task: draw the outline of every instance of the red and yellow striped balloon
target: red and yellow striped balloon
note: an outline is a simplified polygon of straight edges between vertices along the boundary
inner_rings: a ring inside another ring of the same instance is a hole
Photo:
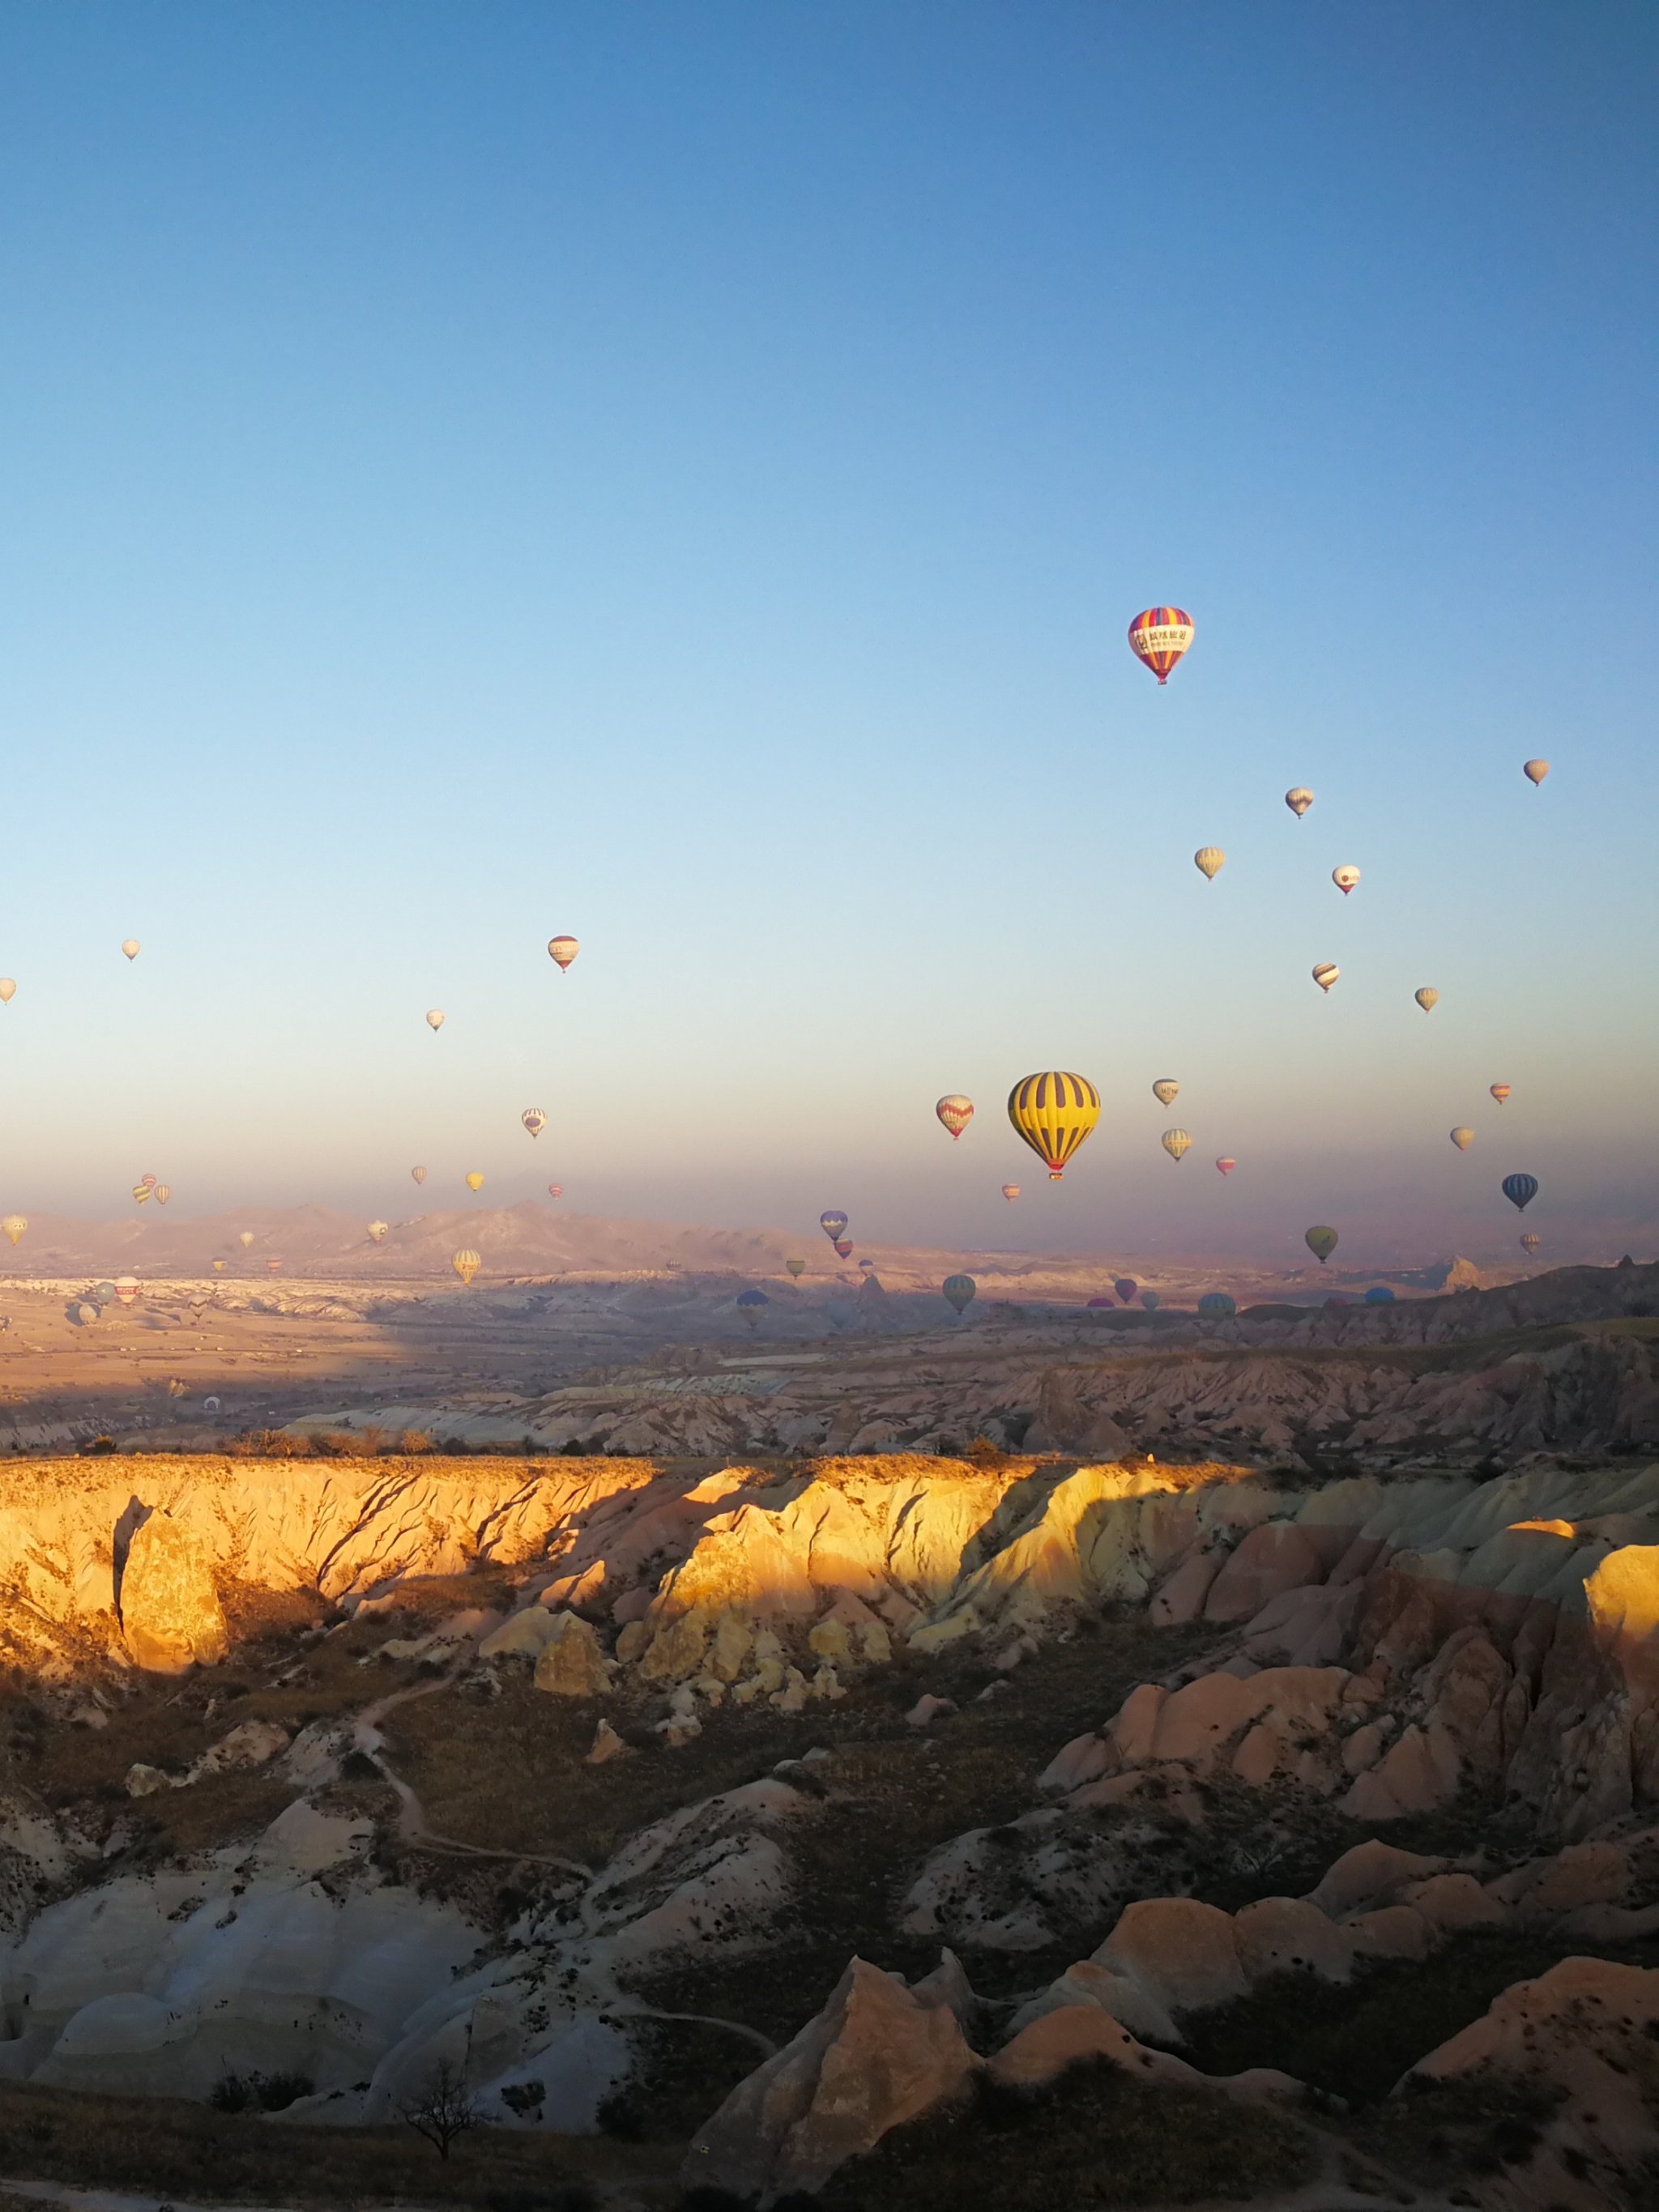
[[[1162,605],[1146,609],[1134,618],[1128,629],[1128,641],[1134,653],[1156,676],[1160,685],[1166,683],[1168,675],[1192,643],[1195,627],[1187,612],[1175,606]]]

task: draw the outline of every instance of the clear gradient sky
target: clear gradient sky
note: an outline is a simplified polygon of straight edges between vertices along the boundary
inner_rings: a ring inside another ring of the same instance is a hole
[[[314,1198],[398,1217],[482,1168],[498,1201],[563,1182],[569,1206],[703,1222],[808,1223],[836,1203],[871,1239],[1297,1257],[1310,1221],[1338,1224],[1347,1259],[1514,1253],[1503,1174],[1534,1171],[1547,1257],[1607,1257],[1659,1245],[1654,421],[1657,14],[1643,0],[1198,5],[1166,18],[1109,0],[569,0],[10,3],[0,8],[0,720],[6,765],[0,921],[0,1203],[110,1218],[145,1169],[172,1182],[179,1212]],[[1054,1065],[1092,1076],[1107,1106],[1099,1133],[1052,1190],[1002,1112],[1013,1079]],[[1162,599],[1192,611],[1198,642],[1164,691],[1127,651],[1128,617]],[[981,1110],[954,1147],[931,1109],[957,1088]],[[585,947],[562,981],[544,948],[562,929]],[[1172,1120],[1194,1138],[1179,1169],[1156,1144]],[[1191,864],[1203,842],[1230,855],[1213,886]]]

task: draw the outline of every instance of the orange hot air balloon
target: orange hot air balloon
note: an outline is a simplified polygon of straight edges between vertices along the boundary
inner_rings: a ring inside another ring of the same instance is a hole
[[[547,948],[549,955],[559,967],[562,973],[566,973],[577,957],[580,950],[579,940],[574,936],[567,934],[556,935],[550,940]]]
[[[1001,1186],[1001,1192],[1006,1200],[1012,1202],[1019,1197],[1021,1187],[1016,1183],[1008,1183]]]
[[[953,1141],[957,1140],[973,1117],[975,1110],[973,1102],[962,1094],[947,1094],[937,1102],[935,1111],[939,1120],[951,1135]]]
[[[9,1003],[15,993],[16,984],[12,978],[0,978],[0,1003]]]
[[[1217,1158],[1214,1164],[1224,1177],[1231,1174],[1237,1164],[1234,1157],[1224,1156]]]
[[[1490,1086],[1490,1095],[1501,1105],[1511,1096],[1511,1086],[1506,1083],[1497,1083]]]
[[[1128,640],[1133,652],[1156,677],[1160,687],[1192,643],[1196,628],[1188,614],[1176,606],[1161,605],[1144,609],[1129,625]]]

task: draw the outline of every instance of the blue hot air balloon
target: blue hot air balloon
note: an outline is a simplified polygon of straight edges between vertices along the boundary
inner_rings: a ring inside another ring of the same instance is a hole
[[[942,1294],[959,1317],[975,1294],[977,1286],[974,1279],[964,1273],[956,1273],[945,1279],[942,1285]]]
[[[1385,1285],[1376,1285],[1367,1289],[1364,1294],[1364,1303],[1373,1305],[1380,1305],[1395,1302],[1395,1294],[1391,1287]]]
[[[1505,1176],[1501,1186],[1504,1195],[1519,1210],[1523,1211],[1537,1194],[1540,1187],[1536,1177],[1529,1174],[1517,1173]]]
[[[1149,1311],[1156,1311],[1160,1303],[1160,1294],[1154,1291],[1148,1291],[1140,1292],[1141,1304],[1144,1309]]]
[[[1213,1291],[1200,1296],[1196,1310],[1201,1315],[1212,1317],[1228,1317],[1237,1313],[1236,1302],[1231,1295],[1224,1292]]]

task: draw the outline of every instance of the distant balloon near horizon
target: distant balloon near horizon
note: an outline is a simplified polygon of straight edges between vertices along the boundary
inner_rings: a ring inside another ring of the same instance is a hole
[[[567,973],[578,955],[580,949],[579,940],[573,935],[559,934],[550,939],[547,948],[549,955],[559,967],[562,974]]]
[[[974,1115],[975,1108],[972,1101],[962,1094],[947,1094],[937,1102],[935,1110],[937,1117],[956,1142]]]
[[[1461,1152],[1466,1151],[1474,1139],[1474,1133],[1472,1128],[1461,1125],[1449,1131],[1450,1140]]]
[[[562,1196],[562,1184],[555,1182],[548,1184],[547,1188],[548,1194],[551,1200],[557,1200]]]
[[[1230,1317],[1237,1313],[1236,1300],[1229,1293],[1212,1291],[1201,1295],[1197,1302],[1197,1312],[1207,1317]]]
[[[1085,1301],[1085,1310],[1111,1309],[1114,1305],[1114,1301],[1110,1297],[1102,1296],[1095,1296]]]
[[[1140,1294],[1140,1300],[1143,1309],[1148,1311],[1156,1311],[1161,1302],[1161,1295],[1154,1290],[1145,1290]]]
[[[284,1263],[281,1256],[272,1256],[267,1259],[266,1264],[269,1273],[275,1273],[280,1272]]]
[[[0,1231],[3,1231],[15,1249],[29,1225],[27,1218],[19,1214],[9,1214],[0,1219]]]
[[[1358,867],[1350,864],[1342,864],[1332,871],[1332,880],[1346,896],[1356,887],[1361,879],[1361,872]]]
[[[1212,882],[1225,863],[1225,854],[1221,848],[1211,845],[1198,848],[1194,856],[1194,864],[1206,879]]]
[[[1541,1239],[1535,1232],[1526,1232],[1519,1239],[1520,1245],[1530,1256],[1536,1254],[1541,1244]]]
[[[1166,1107],[1171,1104],[1179,1092],[1181,1086],[1177,1079],[1166,1078],[1155,1080],[1152,1086],[1153,1095],[1159,1103]]]
[[[130,963],[136,960],[142,948],[138,940],[131,938],[123,941],[120,950]]]
[[[1363,1295],[1363,1303],[1370,1305],[1381,1305],[1395,1302],[1395,1292],[1390,1286],[1378,1285],[1368,1288]]]
[[[154,1196],[159,1205],[165,1206],[169,1200],[171,1194],[170,1187],[158,1182],[154,1188]]]
[[[9,1004],[15,994],[17,988],[15,981],[9,977],[0,978],[0,1004]]]
[[[839,1257],[844,1260],[851,1256],[854,1248],[852,1241],[843,1238],[837,1238],[835,1242],[834,1248]]]
[[[1181,1128],[1170,1128],[1164,1133],[1160,1139],[1161,1146],[1171,1158],[1178,1163],[1190,1147],[1192,1140],[1188,1132]]]
[[[1512,1095],[1512,1087],[1507,1083],[1494,1083],[1490,1087],[1490,1094],[1496,1102],[1501,1105]]]
[[[1524,1173],[1515,1173],[1504,1177],[1500,1187],[1504,1194],[1516,1209],[1522,1212],[1537,1194],[1540,1186],[1536,1176]]]
[[[1001,1188],[1001,1194],[1006,1201],[1012,1202],[1020,1196],[1021,1186],[1017,1183],[1006,1183]]]
[[[1322,962],[1316,964],[1311,972],[1312,978],[1323,993],[1328,994],[1334,984],[1340,978],[1340,969],[1334,963]]]
[[[239,1233],[238,1241],[244,1249],[250,1248],[255,1240],[253,1233],[245,1231]]]
[[[424,1018],[428,1026],[435,1033],[442,1027],[446,1018],[443,1010],[435,1008],[428,1011]]]
[[[1285,804],[1300,820],[1314,804],[1314,793],[1304,787],[1294,787],[1285,793]]]
[[[1324,1225],[1314,1225],[1305,1232],[1304,1242],[1322,1266],[1328,1264],[1329,1257],[1340,1241],[1338,1232],[1333,1228]]]
[[[1100,1115],[1100,1095],[1092,1083],[1072,1073],[1048,1070],[1019,1079],[1009,1095],[1007,1109],[1011,1123],[1024,1142],[1045,1163],[1051,1181],[1060,1181],[1064,1168],[1096,1127]]]
[[[453,1255],[451,1264],[453,1271],[465,1285],[469,1285],[483,1264],[477,1251],[464,1247]]]
[[[132,1187],[132,1195],[136,1201],[141,1205],[148,1201],[151,1194],[150,1186],[141,1182]]]
[[[546,1125],[547,1116],[542,1109],[532,1106],[524,1110],[520,1116],[521,1123],[532,1139],[538,1138]]]
[[[1132,651],[1155,676],[1161,688],[1166,683],[1170,673],[1191,646],[1196,629],[1189,615],[1177,606],[1158,605],[1143,610],[1130,623],[1127,635]]]
[[[860,1272],[867,1274],[874,1273],[876,1264],[872,1259],[865,1256],[857,1262]]]
[[[118,1302],[125,1306],[131,1306],[139,1294],[140,1286],[137,1279],[130,1274],[118,1279],[114,1285],[114,1295]]]
[[[843,1212],[830,1208],[819,1216],[819,1225],[832,1244],[842,1237],[848,1224],[848,1216]]]
[[[1414,1000],[1425,1013],[1431,1012],[1439,1001],[1438,991],[1431,987],[1422,987],[1413,993]]]
[[[975,1279],[964,1273],[955,1273],[946,1278],[941,1286],[942,1294],[959,1318],[976,1294],[977,1286]]]
[[[786,1259],[785,1265],[786,1270],[793,1279],[798,1279],[805,1273],[806,1263],[803,1259],[796,1258]]]
[[[140,1178],[141,1182],[149,1189],[153,1191],[157,1184],[158,1177],[152,1172],[142,1175]]]
[[[368,1224],[367,1227],[368,1234],[371,1241],[377,1244],[381,1242],[388,1232],[389,1224],[383,1220],[376,1219]]]
[[[1539,757],[1523,763],[1523,773],[1535,787],[1540,787],[1550,771],[1551,763]]]
[[[1139,1287],[1135,1279],[1125,1277],[1115,1279],[1113,1286],[1115,1294],[1120,1302],[1126,1306],[1133,1303]]]
[[[1237,1164],[1236,1158],[1231,1156],[1222,1156],[1216,1158],[1215,1164],[1218,1170],[1224,1178],[1233,1171]]]
[[[468,1172],[464,1179],[468,1188],[475,1194],[481,1188],[485,1179],[482,1171],[473,1170]]]
[[[428,1169],[423,1165],[416,1165],[410,1169],[411,1179],[418,1185],[423,1184],[428,1174]]]

